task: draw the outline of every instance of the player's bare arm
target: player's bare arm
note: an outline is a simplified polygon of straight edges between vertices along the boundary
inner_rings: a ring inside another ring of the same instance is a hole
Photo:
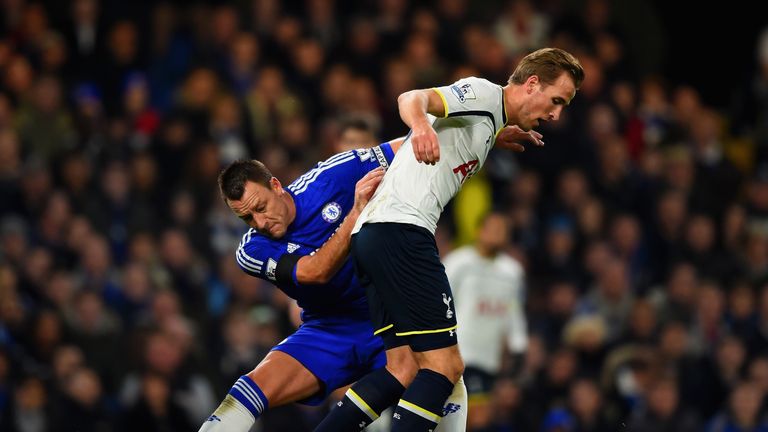
[[[401,118],[405,124],[411,128],[411,142],[416,160],[422,162],[433,165],[439,161],[440,155],[438,138],[428,119],[427,114],[442,117],[446,115],[445,105],[438,92],[432,89],[422,89],[409,91],[400,95],[398,99],[398,107]]]
[[[296,268],[296,277],[298,282],[302,284],[320,284],[327,283],[336,273],[343,264],[349,252],[351,235],[352,230],[361,212],[372,196],[383,178],[385,172],[382,167],[371,171],[358,181],[355,188],[355,200],[354,205],[334,235],[313,254],[302,257],[298,260]]]

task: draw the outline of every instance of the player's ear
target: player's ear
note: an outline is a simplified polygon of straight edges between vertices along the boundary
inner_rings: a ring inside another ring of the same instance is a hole
[[[280,182],[277,178],[273,176],[269,181],[270,187],[273,191],[278,193],[279,194],[283,192],[282,184]]]
[[[539,83],[539,77],[536,75],[532,75],[526,80],[525,84],[526,90],[529,94],[533,92],[533,91]]]

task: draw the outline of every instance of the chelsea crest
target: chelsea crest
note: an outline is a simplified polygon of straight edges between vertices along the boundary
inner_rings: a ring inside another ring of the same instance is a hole
[[[329,202],[331,203],[326,204],[321,213],[324,220],[329,223],[333,223],[337,221],[340,217],[342,213],[341,207],[338,203],[334,202]]]

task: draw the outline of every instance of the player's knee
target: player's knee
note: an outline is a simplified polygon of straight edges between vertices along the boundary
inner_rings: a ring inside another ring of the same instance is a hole
[[[418,358],[420,368],[432,370],[443,375],[453,383],[457,383],[463,374],[464,368],[464,363],[458,350],[452,349],[442,351],[437,351],[429,353],[422,353]]]
[[[391,365],[388,364],[387,367],[390,372],[402,385],[407,387],[414,379],[418,371],[418,365],[412,358],[411,360],[407,360]]]
[[[453,358],[453,363],[451,371],[451,376],[447,376],[450,381],[456,384],[462,376],[464,371],[465,367],[463,360],[459,354]]]
[[[418,372],[419,366],[410,350],[392,353],[388,353],[387,358],[387,368],[390,372],[399,382],[405,386],[408,386],[413,380]]]
[[[457,356],[453,356],[442,363],[441,367],[436,371],[441,373],[449,380],[454,383],[457,383],[462,376],[464,371],[464,363],[460,355],[455,355]]]

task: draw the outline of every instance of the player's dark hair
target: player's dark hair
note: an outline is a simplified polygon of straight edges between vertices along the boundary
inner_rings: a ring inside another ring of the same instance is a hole
[[[226,200],[237,200],[241,199],[244,192],[246,181],[252,181],[269,188],[269,183],[273,176],[267,167],[262,162],[255,160],[236,160],[229,165],[219,174],[218,179],[219,188],[223,198]]]
[[[522,59],[508,80],[509,84],[521,85],[530,77],[534,75],[538,76],[541,82],[546,85],[553,84],[562,73],[567,72],[573,80],[576,88],[578,89],[583,81],[584,77],[584,71],[579,61],[572,55],[566,51],[556,48],[543,48],[529,54]]]

